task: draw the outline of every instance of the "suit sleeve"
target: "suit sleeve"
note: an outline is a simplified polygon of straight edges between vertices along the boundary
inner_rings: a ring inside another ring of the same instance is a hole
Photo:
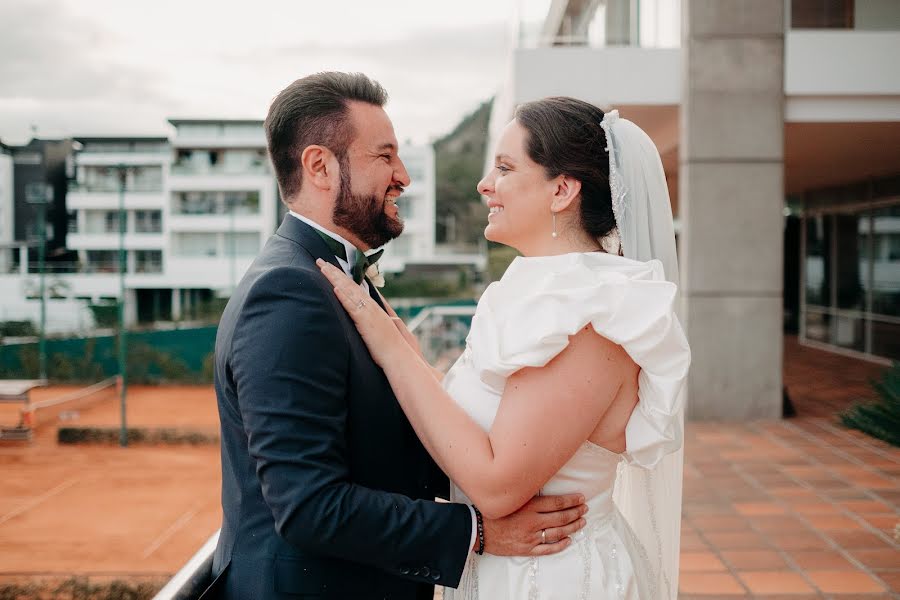
[[[457,587],[469,550],[471,519],[467,506],[416,500],[397,494],[365,488],[351,482],[347,460],[346,427],[347,404],[345,391],[349,365],[349,343],[338,317],[332,289],[318,272],[296,267],[281,267],[259,278],[248,295],[235,329],[232,345],[232,370],[250,453],[255,462],[264,498],[272,512],[278,534],[296,547],[320,555],[364,563],[413,581]]]

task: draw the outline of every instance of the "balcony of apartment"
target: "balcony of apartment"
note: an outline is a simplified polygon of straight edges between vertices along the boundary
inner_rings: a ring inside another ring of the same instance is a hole
[[[171,206],[168,218],[168,229],[173,232],[184,231],[205,232],[228,231],[237,231],[258,232],[264,228],[265,218],[261,210],[260,199],[262,194],[257,190],[235,190],[231,191],[173,191],[171,195]]]
[[[172,190],[234,190],[250,186],[259,189],[274,186],[274,180],[264,148],[240,149],[242,148],[188,149],[176,149],[175,160],[170,169],[169,185]]]
[[[119,214],[117,210],[81,210],[70,212],[67,241],[67,245],[73,250],[92,250],[115,249],[119,248]],[[132,250],[150,250],[161,249],[164,244],[161,210],[149,210],[126,211],[126,229],[124,239],[124,248]]]
[[[170,119],[169,123],[175,127],[176,134],[172,142],[173,147],[180,148],[265,148],[266,142],[262,120],[215,120],[193,119]]]
[[[68,182],[66,203],[69,210],[89,209],[118,208],[122,182],[116,168],[108,165],[80,165],[77,169],[77,178]],[[126,209],[132,210],[136,209],[161,208],[163,201],[164,161],[156,165],[143,163],[130,166],[126,172],[124,184],[124,200]]]

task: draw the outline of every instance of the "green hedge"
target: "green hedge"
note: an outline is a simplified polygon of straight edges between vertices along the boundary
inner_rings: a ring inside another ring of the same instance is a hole
[[[129,382],[141,384],[176,383],[212,383],[216,326],[155,331],[129,332],[127,364]],[[47,376],[53,382],[94,382],[118,374],[118,338],[114,336],[98,336],[89,338],[47,339]],[[0,378],[37,378],[39,373],[38,343],[0,345]]]
[[[127,428],[126,433],[128,445],[140,444],[145,445],[211,445],[218,444],[219,438],[217,433],[194,430],[184,430],[172,428]],[[118,444],[120,440],[120,429],[113,427],[59,427],[57,436],[59,444],[102,444],[111,445]]]

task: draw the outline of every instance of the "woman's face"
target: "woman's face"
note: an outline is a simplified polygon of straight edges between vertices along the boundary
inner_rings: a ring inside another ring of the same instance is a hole
[[[551,237],[553,226],[550,205],[556,184],[547,178],[544,168],[530,159],[525,151],[529,132],[514,119],[505,127],[497,144],[493,168],[477,185],[478,192],[488,198],[489,213],[485,236],[488,240],[508,245],[527,255],[536,242]]]

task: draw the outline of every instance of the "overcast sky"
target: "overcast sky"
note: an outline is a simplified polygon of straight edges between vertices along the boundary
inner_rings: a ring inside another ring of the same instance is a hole
[[[293,79],[321,70],[359,70],[382,82],[392,97],[387,107],[401,141],[426,142],[449,131],[462,117],[498,90],[506,65],[513,0],[389,1],[355,0],[257,0],[236,2],[219,0],[1,0],[0,5],[0,139],[11,145],[26,142],[34,125],[39,136],[167,134],[168,117],[221,117],[264,118],[271,99]]]

